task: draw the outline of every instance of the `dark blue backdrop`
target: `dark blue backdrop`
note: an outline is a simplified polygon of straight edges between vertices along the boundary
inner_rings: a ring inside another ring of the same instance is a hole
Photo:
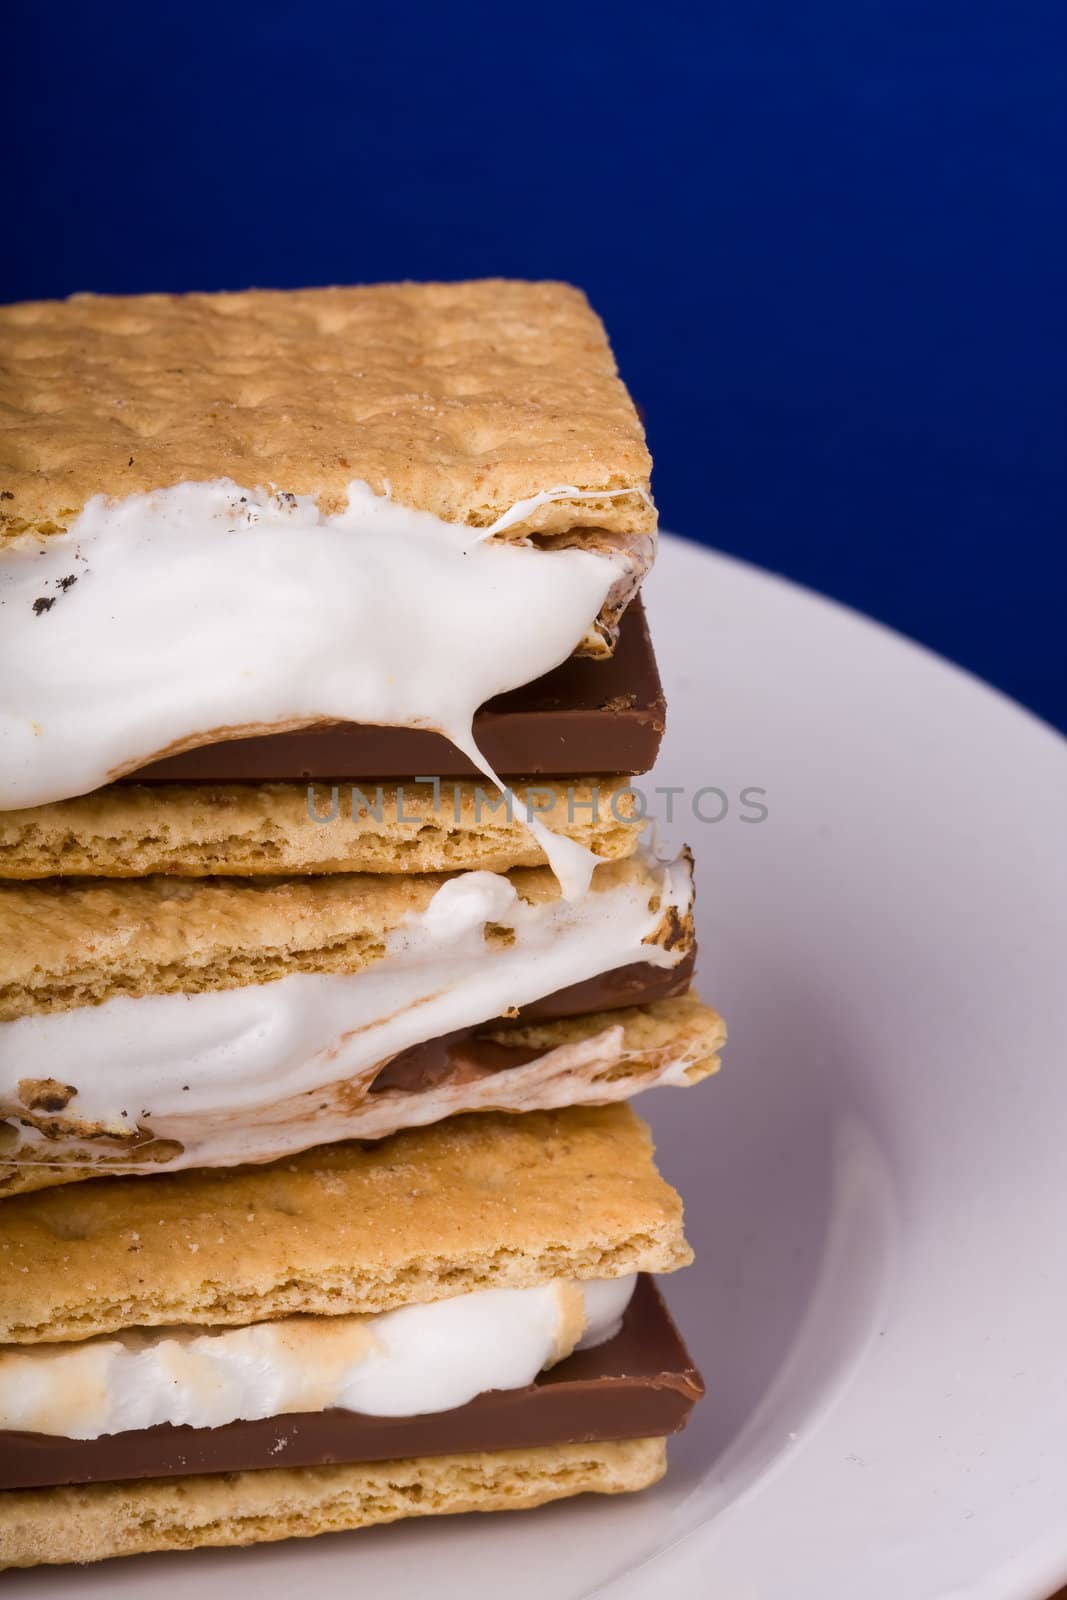
[[[624,374],[647,414],[664,523],[799,579],[866,610],[964,663],[1049,718],[1067,726],[1064,428],[1065,423],[1064,8],[1060,0],[795,1],[718,5],[361,3],[338,0],[63,4],[21,0],[3,76],[15,150],[4,214],[3,299],[56,295],[82,288],[125,291],[492,274],[565,277],[584,285],[609,324]]]

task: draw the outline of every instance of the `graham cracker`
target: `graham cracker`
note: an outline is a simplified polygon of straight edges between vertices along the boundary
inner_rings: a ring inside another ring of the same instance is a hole
[[[272,1166],[203,1170],[145,1178],[114,1178],[14,1197],[0,1205],[0,1343],[36,1343],[81,1339],[127,1327],[184,1324],[238,1326],[290,1313],[367,1313],[490,1287],[521,1287],[558,1278],[586,1279],[675,1270],[692,1260],[682,1230],[682,1201],[655,1169],[650,1130],[625,1104],[514,1115],[488,1113],[452,1118],[372,1143],[355,1141],[318,1148]]]
[[[0,813],[0,878],[23,880],[76,875],[114,877],[366,873],[390,874],[472,870],[501,871],[544,864],[544,852],[523,819],[521,784],[512,821],[488,808],[497,791],[483,783],[458,780],[445,786],[436,808],[431,788],[413,783],[355,784],[350,782],[110,785],[80,798]],[[581,843],[603,859],[619,859],[634,852],[642,830],[627,777],[598,779],[538,779],[537,805],[551,793],[556,797],[551,809],[537,812],[549,828]]]
[[[527,1509],[581,1493],[617,1494],[638,1491],[660,1480],[666,1468],[666,1442],[662,1437],[408,1459],[383,1463],[283,1469],[0,1493],[0,1568],[88,1562],[153,1551],[246,1545],[370,1526],[416,1516]]]
[[[270,982],[296,972],[356,972],[386,955],[386,938],[408,915],[423,912],[448,874],[340,874],[287,879],[189,879],[160,875],[142,879],[53,879],[36,882],[0,882],[0,1022],[100,1003],[116,996],[202,992]],[[647,888],[650,910],[659,904],[659,888],[647,858],[636,855],[599,866],[593,876],[594,894],[624,882]],[[540,904],[559,897],[559,885],[549,868],[521,868],[509,874],[520,898]],[[683,954],[692,941],[691,922],[667,907],[651,940]],[[497,935],[487,928],[487,949]]]
[[[108,298],[94,295],[0,307],[0,402],[6,417],[0,452],[0,546],[27,532],[44,537],[66,530],[92,495],[122,497],[186,481],[233,480],[241,486],[316,496],[324,512],[340,510],[352,480],[448,522],[487,528],[516,503],[558,486],[574,486],[591,498],[564,497],[517,520],[502,536],[565,535],[588,529],[620,535],[651,533],[656,517],[648,493],[650,462],[639,417],[619,377],[602,325],[579,290],[558,282],[485,281]]]

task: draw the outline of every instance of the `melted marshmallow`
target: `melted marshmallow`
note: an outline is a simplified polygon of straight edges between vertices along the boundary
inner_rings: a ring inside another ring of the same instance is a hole
[[[381,1063],[413,1045],[489,1020],[567,986],[639,960],[664,968],[676,965],[683,951],[646,943],[671,907],[684,919],[692,903],[692,879],[687,859],[661,864],[646,858],[652,882],[619,882],[574,901],[524,902],[506,876],[485,872],[462,873],[444,883],[421,913],[411,913],[389,934],[385,956],[355,974],[294,974],[272,982],[218,991],[124,997],[64,1012],[35,1014],[0,1024],[0,1109],[17,1114],[20,1079],[53,1078],[78,1090],[64,1111],[64,1121],[102,1125],[118,1134],[148,1127],[156,1138],[177,1141],[185,1148],[168,1166],[217,1165],[263,1160],[352,1135],[360,1078],[367,1086]],[[487,924],[513,930],[512,943],[486,945]],[[343,1084],[339,1106],[321,1104],[324,1090]],[[386,1125],[366,1129],[376,1134],[393,1131]],[[382,1114],[395,1115],[383,1096]],[[412,1113],[405,1122],[432,1120]]]
[[[138,1330],[76,1343],[0,1349],[0,1428],[86,1439],[167,1423],[209,1428],[237,1421],[338,1408],[376,1416],[410,1416],[454,1409],[489,1389],[513,1389],[531,1383],[539,1372],[577,1347],[587,1348],[615,1336],[634,1289],[634,1276],[584,1283],[557,1281],[523,1289],[490,1289],[368,1316],[292,1317],[235,1329]]]
[[[343,512],[324,516],[312,497],[276,496],[221,481],[184,484],[116,501],[94,497],[66,534],[24,544],[0,561],[0,810],[29,806],[84,793],[164,752],[211,734],[331,719],[438,729],[470,754],[472,717],[483,701],[540,677],[572,653],[629,565],[627,555],[571,548],[547,550],[490,538],[529,508],[513,508],[490,530],[471,530],[394,503],[355,481]],[[552,489],[529,504],[571,492]]]

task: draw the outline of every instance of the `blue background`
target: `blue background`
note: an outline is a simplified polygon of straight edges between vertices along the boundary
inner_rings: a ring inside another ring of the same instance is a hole
[[[1059,725],[1067,727],[1065,399],[1064,10],[1063,3],[823,0],[719,5],[357,3],[69,3],[21,0],[8,31],[4,102],[11,124],[0,295],[5,299],[66,294],[497,274],[562,277],[583,285],[608,323],[624,375],[647,415],[664,524],[781,571],[873,614],[970,667]]]

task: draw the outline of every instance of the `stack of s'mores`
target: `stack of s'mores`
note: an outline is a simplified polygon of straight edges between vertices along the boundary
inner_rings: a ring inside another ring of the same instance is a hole
[[[647,1087],[691,1085],[715,1070],[724,1025],[694,994],[691,861],[659,859],[643,836],[636,776],[655,760],[665,708],[639,595],[657,537],[644,435],[599,323],[580,294],[562,285],[494,282],[40,302],[1,309],[3,431],[0,458],[0,1565],[19,1566],[300,1536],[434,1513],[528,1507],[585,1491],[621,1493],[654,1483],[702,1385],[650,1277],[688,1264],[679,1199],[656,1171],[647,1129],[625,1102]]]

